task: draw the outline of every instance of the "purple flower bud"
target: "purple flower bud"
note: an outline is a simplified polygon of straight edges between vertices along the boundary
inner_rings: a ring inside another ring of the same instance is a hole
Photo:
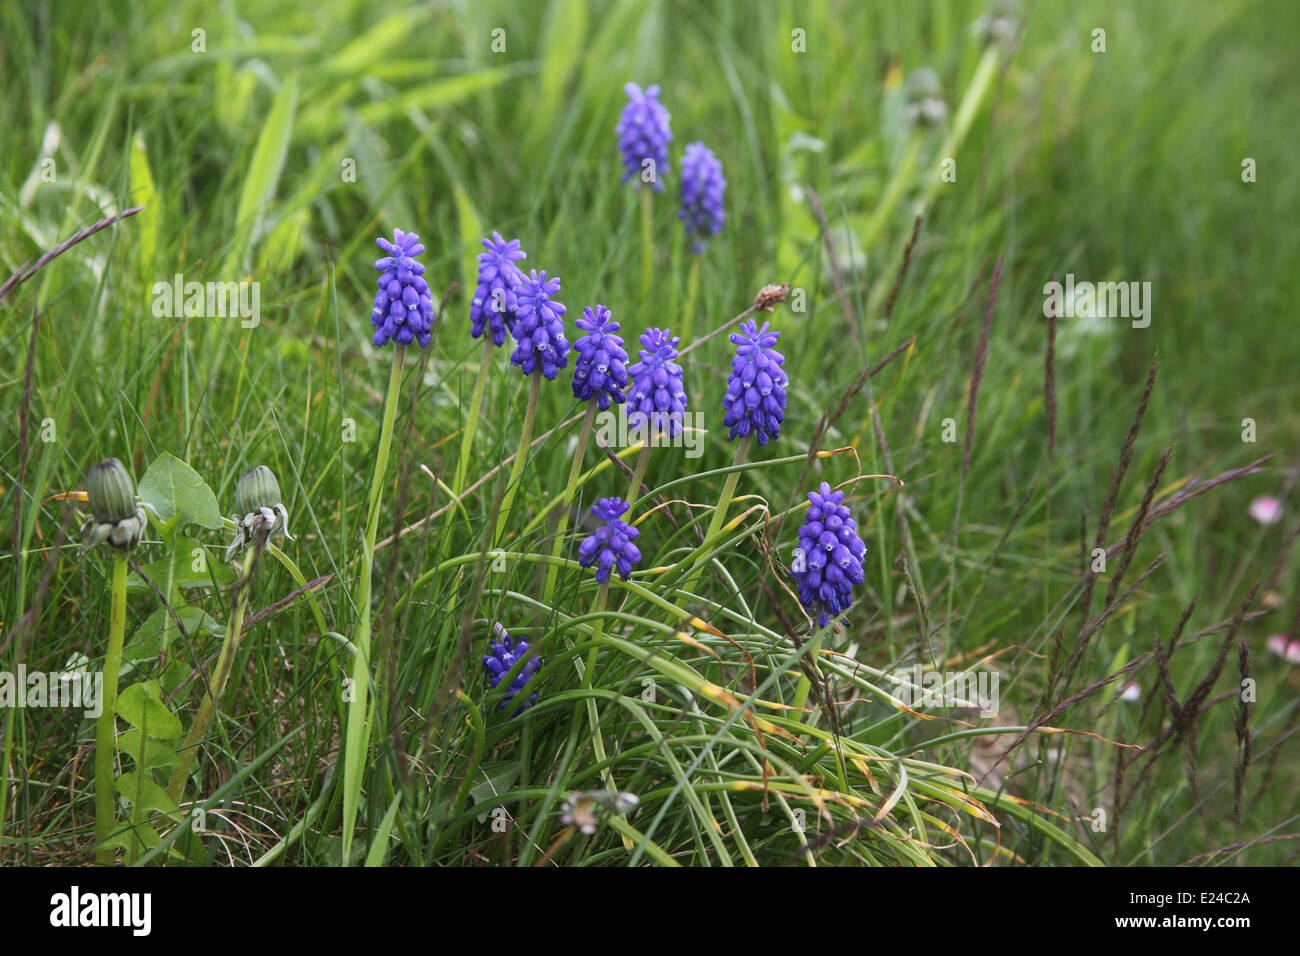
[[[422,348],[429,344],[433,319],[431,294],[424,278],[425,266],[414,258],[424,252],[417,235],[397,229],[391,242],[383,238],[377,239],[377,243],[388,255],[377,260],[374,267],[381,272],[371,320],[376,331],[371,340],[376,347],[381,347],[394,340],[405,346],[416,340]]]
[[[558,277],[548,278],[545,271],[532,270],[517,289],[515,296],[517,305],[516,318],[512,331],[517,345],[509,360],[527,376],[539,367],[547,380],[555,380],[559,369],[566,367],[569,344],[564,334],[563,317],[567,310],[566,306],[550,298],[560,291],[561,282]]]
[[[540,668],[541,660],[535,656],[529,656],[530,645],[522,639],[515,641],[503,630],[499,631],[502,640],[492,642],[489,647],[490,653],[482,657],[482,663],[488,672],[491,687],[495,688],[518,660],[527,657],[527,661],[511,683],[499,705],[502,709],[521,692]],[[537,696],[534,692],[515,712],[516,716],[536,702]]]
[[[501,346],[515,323],[517,306],[516,293],[525,278],[515,263],[526,258],[518,239],[504,241],[499,233],[494,231],[491,238],[482,239],[486,251],[477,255],[478,265],[477,285],[471,303],[470,312],[472,337],[478,338],[490,329],[494,345]]]
[[[810,508],[806,519],[798,534],[798,546],[805,560],[793,570],[801,603],[815,615],[819,626],[824,628],[832,618],[837,618],[847,611],[851,604],[853,587],[866,581],[861,559],[867,549],[856,533],[850,511],[843,503],[844,491],[831,491],[828,483],[822,482],[817,492],[808,493]]]
[[[688,398],[684,389],[682,368],[674,361],[680,340],[665,329],[651,328],[641,335],[640,360],[627,370],[634,381],[628,397],[628,422],[630,427],[659,427],[665,425],[670,437],[680,434]]]
[[[594,311],[587,307],[576,323],[577,327],[587,333],[573,344],[577,355],[572,386],[574,397],[582,401],[596,401],[601,411],[607,410],[611,402],[622,403],[626,400],[624,390],[629,380],[627,366],[628,356],[623,346],[623,339],[615,334],[620,327],[606,307],[598,304]]]
[[[634,178],[640,182],[649,162],[650,181],[656,191],[663,191],[663,176],[669,172],[668,145],[672,139],[669,111],[658,101],[659,87],[651,84],[644,92],[636,83],[627,83],[624,88],[629,100],[622,112],[615,130],[626,169],[621,181],[626,182]]]
[[[699,141],[686,146],[682,161],[681,184],[681,206],[678,217],[682,222],[688,237],[715,235],[720,231],[725,221],[724,200],[726,184],[721,163],[709,149]],[[702,252],[707,244],[703,239],[695,239],[692,248],[695,253]]]
[[[779,437],[785,411],[788,377],[782,368],[785,357],[774,349],[780,334],[772,330],[766,321],[760,330],[754,320],[741,324],[740,332],[731,334],[730,339],[737,347],[723,405],[725,414],[723,424],[730,427],[729,441],[754,432],[761,447],[771,438]]]
[[[591,509],[592,516],[605,523],[579,545],[579,562],[582,567],[597,566],[596,578],[599,583],[607,581],[612,570],[617,570],[624,581],[628,580],[632,569],[641,559],[641,551],[631,542],[640,535],[639,530],[627,524],[621,517],[630,507],[623,498],[601,498]]]

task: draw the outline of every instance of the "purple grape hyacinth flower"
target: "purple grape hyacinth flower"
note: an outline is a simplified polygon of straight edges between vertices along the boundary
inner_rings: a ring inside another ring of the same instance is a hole
[[[496,633],[502,640],[490,642],[490,653],[482,657],[482,663],[489,673],[491,687],[495,689],[502,679],[519,660],[529,654],[530,644],[523,639],[513,640],[500,626],[495,626]],[[510,685],[499,705],[502,709],[521,692],[540,668],[541,660],[534,655],[529,657]],[[536,702],[537,696],[534,692],[513,714],[517,716]]]
[[[512,330],[517,345],[509,360],[528,376],[539,366],[546,380],[555,380],[558,370],[565,367],[570,346],[565,336],[562,316],[566,313],[568,307],[551,298],[561,290],[559,277],[548,278],[546,271],[532,270],[516,291],[516,320]]]
[[[375,268],[381,272],[371,320],[376,331],[371,342],[378,348],[394,340],[404,346],[418,340],[420,347],[428,346],[433,317],[431,293],[424,278],[425,266],[414,258],[424,252],[417,234],[395,229],[393,241],[377,238],[378,246],[389,254],[375,261]]]
[[[681,340],[666,329],[650,328],[641,335],[640,360],[628,369],[634,381],[628,404],[628,427],[665,429],[672,438],[681,433],[684,413],[689,401],[684,389],[682,368],[673,360],[678,356],[677,346]]]
[[[695,142],[686,147],[682,161],[681,176],[681,206],[678,217],[682,222],[688,237],[715,236],[721,229],[725,221],[724,198],[726,185],[722,164],[702,142]],[[693,252],[700,253],[707,247],[707,242],[696,237],[692,247]]]
[[[603,583],[607,581],[612,570],[617,570],[624,581],[628,580],[632,569],[641,559],[640,550],[631,542],[641,533],[620,518],[630,508],[626,500],[616,497],[600,499],[591,509],[591,515],[605,523],[579,545],[579,564],[583,567],[597,566],[596,581]]]
[[[523,274],[514,263],[527,257],[516,238],[507,242],[495,230],[490,238],[484,238],[481,243],[487,251],[477,254],[478,267],[477,284],[471,303],[470,312],[472,337],[479,338],[489,329],[495,346],[502,346],[515,322],[517,306],[516,293],[524,278]]]
[[[818,625],[824,628],[832,617],[837,618],[848,610],[852,602],[852,587],[866,580],[862,563],[866,548],[856,531],[848,506],[843,505],[844,491],[832,491],[828,483],[822,481],[817,492],[810,492],[807,496],[811,506],[804,524],[798,532],[798,546],[792,571],[797,584],[799,599],[807,610],[816,612]]]
[[[725,414],[723,424],[730,427],[729,441],[754,432],[760,447],[779,435],[786,405],[788,378],[782,367],[785,357],[774,349],[780,334],[770,329],[770,323],[765,322],[760,330],[755,321],[750,320],[740,325],[740,332],[731,334],[730,339],[737,347],[723,403]]]
[[[615,334],[620,328],[607,307],[597,304],[594,310],[585,307],[582,317],[576,321],[577,328],[587,332],[573,344],[577,354],[572,385],[574,397],[582,401],[596,401],[600,410],[608,410],[611,401],[618,405],[626,400],[625,389],[629,381],[627,368],[628,356],[623,346],[623,339]]]
[[[619,145],[625,167],[623,182],[636,178],[639,184],[646,169],[646,160],[651,161],[649,180],[656,191],[663,191],[663,177],[669,172],[668,145],[672,140],[669,111],[658,100],[660,90],[658,85],[651,85],[643,91],[637,84],[629,82],[623,88],[629,100],[623,109],[615,131],[619,138]]]

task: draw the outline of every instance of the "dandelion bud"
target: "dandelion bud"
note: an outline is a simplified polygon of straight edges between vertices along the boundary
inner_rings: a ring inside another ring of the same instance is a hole
[[[105,523],[115,523],[133,516],[136,510],[135,494],[133,480],[122,462],[116,458],[108,458],[93,466],[87,474],[86,483],[90,507],[97,521]]]
[[[228,561],[260,538],[262,542],[289,537],[287,527],[289,516],[281,498],[281,491],[274,473],[267,466],[257,466],[240,477],[236,489],[236,501],[237,513],[231,516],[236,525],[236,536],[225,553]]]
[[[137,503],[133,481],[129,472],[119,459],[107,458],[93,466],[86,475],[86,490],[92,517],[83,527],[83,554],[99,544],[106,542],[113,548],[124,551],[134,550],[147,524],[147,520],[143,507]]]
[[[947,107],[942,98],[941,88],[937,75],[929,67],[922,67],[912,71],[903,87],[906,101],[902,114],[903,121],[909,126],[932,127],[941,125],[947,117]]]
[[[238,480],[236,492],[236,505],[239,513],[246,514],[259,511],[263,508],[274,508],[281,503],[281,495],[278,482],[273,473],[267,466],[259,465],[246,473]]]

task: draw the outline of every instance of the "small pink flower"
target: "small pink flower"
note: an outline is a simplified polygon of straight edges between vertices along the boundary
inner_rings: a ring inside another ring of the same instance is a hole
[[[1277,498],[1270,496],[1258,496],[1249,504],[1249,514],[1255,521],[1264,526],[1270,526],[1280,521],[1282,510],[1282,504]]]
[[[1139,684],[1133,680],[1123,685],[1119,695],[1120,699],[1129,702],[1135,702],[1141,698],[1141,688]]]
[[[1268,637],[1266,646],[1268,650],[1290,663],[1300,663],[1300,639],[1287,640],[1287,635],[1278,633]]]

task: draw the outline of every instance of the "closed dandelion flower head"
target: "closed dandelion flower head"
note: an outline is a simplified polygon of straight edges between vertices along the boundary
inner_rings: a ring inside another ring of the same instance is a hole
[[[577,327],[586,333],[574,342],[574,349],[577,354],[572,385],[574,397],[582,401],[596,401],[600,410],[607,410],[612,402],[619,404],[626,400],[624,390],[629,381],[627,368],[628,356],[623,346],[623,339],[616,334],[620,327],[606,307],[598,304],[595,309],[585,308],[582,317],[576,321]]]
[[[652,328],[641,334],[640,360],[628,369],[634,383],[628,401],[628,422],[630,427],[645,428],[648,421],[653,429],[667,431],[671,437],[680,434],[688,398],[684,389],[682,368],[674,360],[678,354],[679,337],[672,336],[669,330]]]
[[[947,106],[943,100],[939,80],[934,71],[927,67],[921,67],[911,72],[904,85],[905,104],[902,111],[903,122],[909,126],[934,127],[942,125],[947,115]]]
[[[624,88],[629,100],[622,112],[616,128],[625,169],[622,181],[626,182],[634,178],[650,182],[656,191],[663,191],[662,179],[669,172],[668,145],[672,139],[669,111],[658,100],[660,90],[657,85],[651,85],[643,91],[636,83],[627,83]]]
[[[828,483],[822,481],[818,491],[809,493],[807,497],[811,505],[804,524],[798,532],[798,546],[792,571],[797,584],[799,597],[804,607],[815,614],[819,627],[825,627],[831,618],[840,617],[851,606],[853,585],[862,584],[865,578],[862,563],[866,548],[856,531],[849,509],[843,503],[844,491],[832,491]]]
[[[423,277],[425,266],[414,258],[424,252],[417,235],[397,229],[392,242],[380,237],[376,243],[388,254],[376,261],[375,266],[380,272],[371,323],[376,331],[371,341],[380,348],[392,340],[405,345],[417,340],[421,347],[428,346],[433,318],[432,300],[428,285]]]
[[[582,542],[579,548],[579,562],[582,567],[596,566],[596,580],[602,583],[608,580],[612,570],[617,570],[624,581],[628,579],[633,568],[641,559],[640,550],[631,542],[640,535],[639,530],[626,523],[621,517],[630,507],[623,498],[601,498],[591,509],[591,514],[604,524]]]
[[[289,518],[276,477],[268,467],[261,465],[250,470],[239,478],[236,488],[236,513],[230,516],[236,527],[235,537],[226,552],[226,561],[230,560],[251,545],[262,544],[287,537],[293,540],[287,529]]]
[[[715,235],[720,231],[725,221],[724,199],[726,183],[721,162],[701,141],[687,145],[682,161],[681,178],[681,206],[678,217],[682,222],[688,237],[696,238],[692,247],[694,252],[702,252],[707,245],[702,237]]]
[[[556,277],[548,278],[546,271],[533,270],[523,280],[516,293],[517,306],[516,319],[512,332],[517,344],[509,360],[527,376],[539,367],[547,380],[554,380],[559,369],[566,367],[569,344],[564,333],[563,316],[567,310],[566,306],[550,298],[560,291],[560,279]]]
[[[481,240],[486,251],[477,255],[478,269],[476,288],[471,303],[470,312],[472,337],[478,338],[490,330],[494,346],[504,345],[508,333],[515,323],[517,306],[516,293],[525,278],[515,263],[527,257],[516,238],[507,242],[494,230],[492,237]]]
[[[137,546],[147,525],[147,516],[143,505],[137,502],[132,477],[122,462],[114,457],[97,462],[86,474],[86,490],[90,516],[83,526],[81,551],[83,555],[102,543],[117,551],[130,552]]]
[[[765,445],[769,439],[779,437],[787,400],[788,376],[781,367],[785,357],[774,349],[780,334],[770,329],[770,323],[764,322],[760,330],[754,320],[741,324],[740,332],[731,334],[730,339],[737,347],[723,403],[725,415],[723,424],[730,427],[729,441],[754,433],[760,446]]]
[[[494,690],[516,663],[527,656],[527,660],[507,689],[498,707],[503,709],[524,690],[541,666],[541,660],[534,655],[529,656],[530,644],[522,639],[514,640],[499,625],[495,629],[500,639],[490,643],[489,654],[482,656],[482,664],[488,672],[491,686]],[[534,692],[515,712],[515,716],[536,703],[537,696]]]

